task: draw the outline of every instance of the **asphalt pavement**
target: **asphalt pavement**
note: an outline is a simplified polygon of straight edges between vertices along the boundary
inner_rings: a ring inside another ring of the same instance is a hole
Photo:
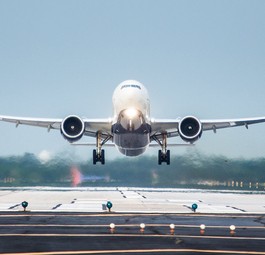
[[[1,254],[108,254],[230,254],[265,254],[265,214],[212,214],[190,213],[186,214],[170,213],[127,213],[103,212],[99,213],[57,212],[28,212],[19,211],[15,212],[0,212],[0,250]]]

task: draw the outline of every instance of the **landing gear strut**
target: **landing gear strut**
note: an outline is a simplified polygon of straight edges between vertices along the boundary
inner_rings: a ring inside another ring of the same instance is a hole
[[[155,138],[155,141],[161,146],[162,150],[159,150],[158,153],[158,164],[161,165],[164,161],[168,166],[170,163],[170,150],[167,150],[167,134],[162,134],[162,141],[157,138]]]
[[[96,138],[97,140],[96,146],[97,148],[93,150],[93,162],[94,166],[97,162],[100,162],[103,166],[105,163],[105,152],[103,148],[102,150],[102,146],[112,137],[107,137],[104,139],[102,139],[102,135],[101,132],[97,132]]]

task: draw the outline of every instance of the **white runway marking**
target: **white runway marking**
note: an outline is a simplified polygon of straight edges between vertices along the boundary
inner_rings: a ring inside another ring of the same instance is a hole
[[[17,211],[22,210],[21,202],[26,200],[29,204],[27,210],[36,211],[46,211],[75,212],[104,212],[102,205],[111,200],[113,205],[112,212],[173,213],[191,213],[191,204],[195,203],[199,205],[196,213],[238,213],[242,214],[257,213],[265,213],[265,192],[239,192],[227,191],[223,192],[200,190],[167,189],[119,188],[73,188],[55,188],[43,187],[41,188],[14,188],[15,192],[11,192],[6,190],[0,189],[0,211]]]

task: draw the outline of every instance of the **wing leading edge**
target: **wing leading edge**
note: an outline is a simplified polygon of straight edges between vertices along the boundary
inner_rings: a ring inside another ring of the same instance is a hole
[[[230,119],[226,119],[204,120],[200,120],[200,122],[202,126],[202,131],[206,131],[211,130],[215,132],[216,132],[217,129],[229,128],[230,127],[245,126],[247,129],[249,125],[261,123],[265,122],[265,117],[258,117],[254,118],[246,118]],[[183,119],[177,118],[179,119],[156,119],[151,121],[152,133],[152,135],[160,135],[164,133],[169,137],[179,136],[179,125],[182,120]]]
[[[62,122],[66,119],[46,118],[37,118],[21,117],[5,116],[1,116],[0,114],[0,121],[14,123],[17,127],[20,125],[24,125],[40,127],[46,128],[49,132],[52,129],[61,129]],[[95,137],[97,132],[101,131],[100,132],[105,135],[111,135],[111,120],[109,119],[89,119],[83,118],[85,119],[82,119],[84,123],[84,135],[88,136]]]
[[[258,117],[256,118],[250,118],[232,119],[214,120],[202,120],[201,122],[203,126],[203,130],[205,131],[210,130],[216,131],[217,129],[228,128],[230,127],[245,126],[247,129],[249,125],[261,123],[265,122],[265,117]]]
[[[60,129],[62,119],[58,119],[40,118],[32,118],[22,117],[4,116],[0,116],[0,121],[8,122],[16,124],[17,128],[20,125],[25,125],[41,127],[46,128],[49,130],[52,129]]]

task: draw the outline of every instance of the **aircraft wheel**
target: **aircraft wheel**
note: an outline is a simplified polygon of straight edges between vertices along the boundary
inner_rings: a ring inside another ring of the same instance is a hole
[[[104,165],[105,163],[105,151],[103,150],[101,150],[101,164]]]
[[[162,161],[162,152],[160,149],[158,152],[158,164],[161,165]]]
[[[97,153],[95,149],[93,151],[93,164],[95,165],[97,162]]]
[[[166,157],[166,161],[167,165],[170,165],[170,150],[167,150]]]

